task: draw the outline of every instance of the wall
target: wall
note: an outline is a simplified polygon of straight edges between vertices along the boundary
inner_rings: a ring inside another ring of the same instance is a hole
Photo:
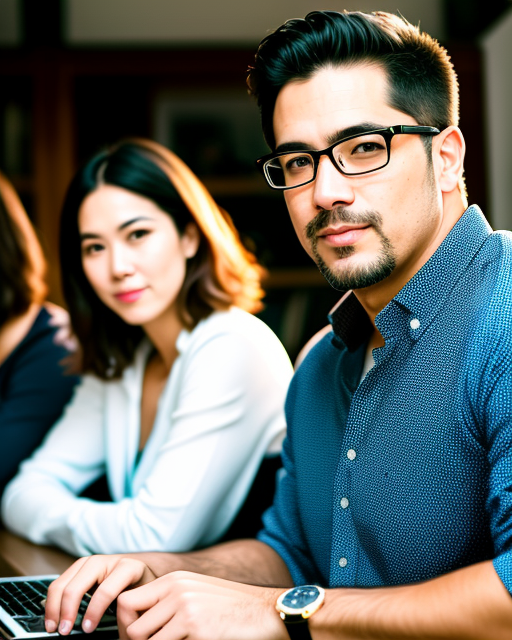
[[[500,229],[512,229],[512,78],[510,70],[510,64],[512,60],[512,10],[482,38],[482,45],[484,56],[484,85],[485,89],[488,183],[490,208],[489,217],[493,226]]]
[[[422,28],[442,38],[442,21],[441,0],[407,0],[355,1],[325,0],[321,3],[316,0],[261,0],[254,2],[239,0],[203,1],[193,0],[188,2],[163,0],[89,0],[68,0],[68,35],[70,43],[82,43],[169,41],[177,43],[190,42],[209,43],[219,41],[237,44],[258,42],[268,31],[277,27],[290,17],[302,17],[310,11],[318,8],[338,10],[344,9],[401,11],[406,18],[413,22],[422,21]]]
[[[5,46],[12,46],[17,44],[21,39],[20,8],[21,4],[20,0],[0,0],[0,45]]]
[[[320,3],[316,0],[262,0],[255,1],[241,0],[157,0],[64,0],[65,24],[65,41],[71,45],[151,44],[157,47],[163,43],[198,45],[216,43],[238,45],[257,44],[266,33],[291,17],[302,17],[308,12],[318,8],[340,10],[344,9],[365,11],[382,10],[402,13],[409,21],[416,23],[420,22],[423,29],[440,39],[444,36],[442,5],[442,0],[345,0],[324,0]],[[0,0],[0,45],[11,45],[21,41],[21,0]]]

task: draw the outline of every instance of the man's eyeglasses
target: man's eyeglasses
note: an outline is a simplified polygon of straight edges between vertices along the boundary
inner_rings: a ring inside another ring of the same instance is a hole
[[[414,126],[398,125],[386,128],[368,131],[343,138],[324,150],[303,150],[275,153],[264,156],[256,161],[258,167],[265,177],[270,187],[281,190],[286,190],[302,186],[315,180],[319,162],[321,156],[326,154],[339,172],[348,176],[354,176],[374,172],[384,167],[389,163],[391,151],[391,139],[398,134],[414,134],[434,136],[440,133],[438,128],[426,126]]]

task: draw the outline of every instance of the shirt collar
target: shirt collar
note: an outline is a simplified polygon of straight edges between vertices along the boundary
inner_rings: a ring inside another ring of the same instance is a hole
[[[456,283],[489,235],[492,230],[478,206],[474,205],[467,209],[429,260],[406,284],[395,297],[376,317],[376,324],[385,338],[390,328],[392,317],[396,316],[397,306],[412,318],[410,325],[412,339],[418,339],[423,333],[437,314]],[[362,306],[350,290],[342,298],[329,314],[329,320],[333,327],[335,344],[346,346],[349,351],[354,351],[369,338],[373,329],[372,324]]]
[[[373,326],[366,312],[352,291],[347,291],[341,299],[330,312],[328,318],[333,328],[333,342],[336,346],[341,347],[346,346],[350,352],[356,351],[360,345],[368,339],[373,330]]]

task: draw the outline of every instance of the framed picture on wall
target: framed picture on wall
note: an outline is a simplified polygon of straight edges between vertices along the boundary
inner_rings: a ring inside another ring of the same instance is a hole
[[[154,103],[153,119],[155,139],[172,150],[187,163],[196,174],[202,178],[226,176],[231,177],[244,176],[255,173],[255,159],[269,151],[262,136],[257,105],[244,91],[168,91],[157,96]]]

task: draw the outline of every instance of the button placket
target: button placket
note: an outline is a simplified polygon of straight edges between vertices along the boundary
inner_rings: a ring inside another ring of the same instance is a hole
[[[368,390],[372,385],[359,384],[354,390],[350,407],[346,420],[343,439],[340,443],[340,450],[335,482],[333,529],[333,542],[330,561],[330,583],[342,587],[349,587],[354,586],[356,577],[359,553],[358,540],[352,515],[350,492],[351,492],[352,475],[362,462],[361,455],[361,437],[365,432],[364,410],[367,400]],[[375,365],[371,371],[375,371]]]

